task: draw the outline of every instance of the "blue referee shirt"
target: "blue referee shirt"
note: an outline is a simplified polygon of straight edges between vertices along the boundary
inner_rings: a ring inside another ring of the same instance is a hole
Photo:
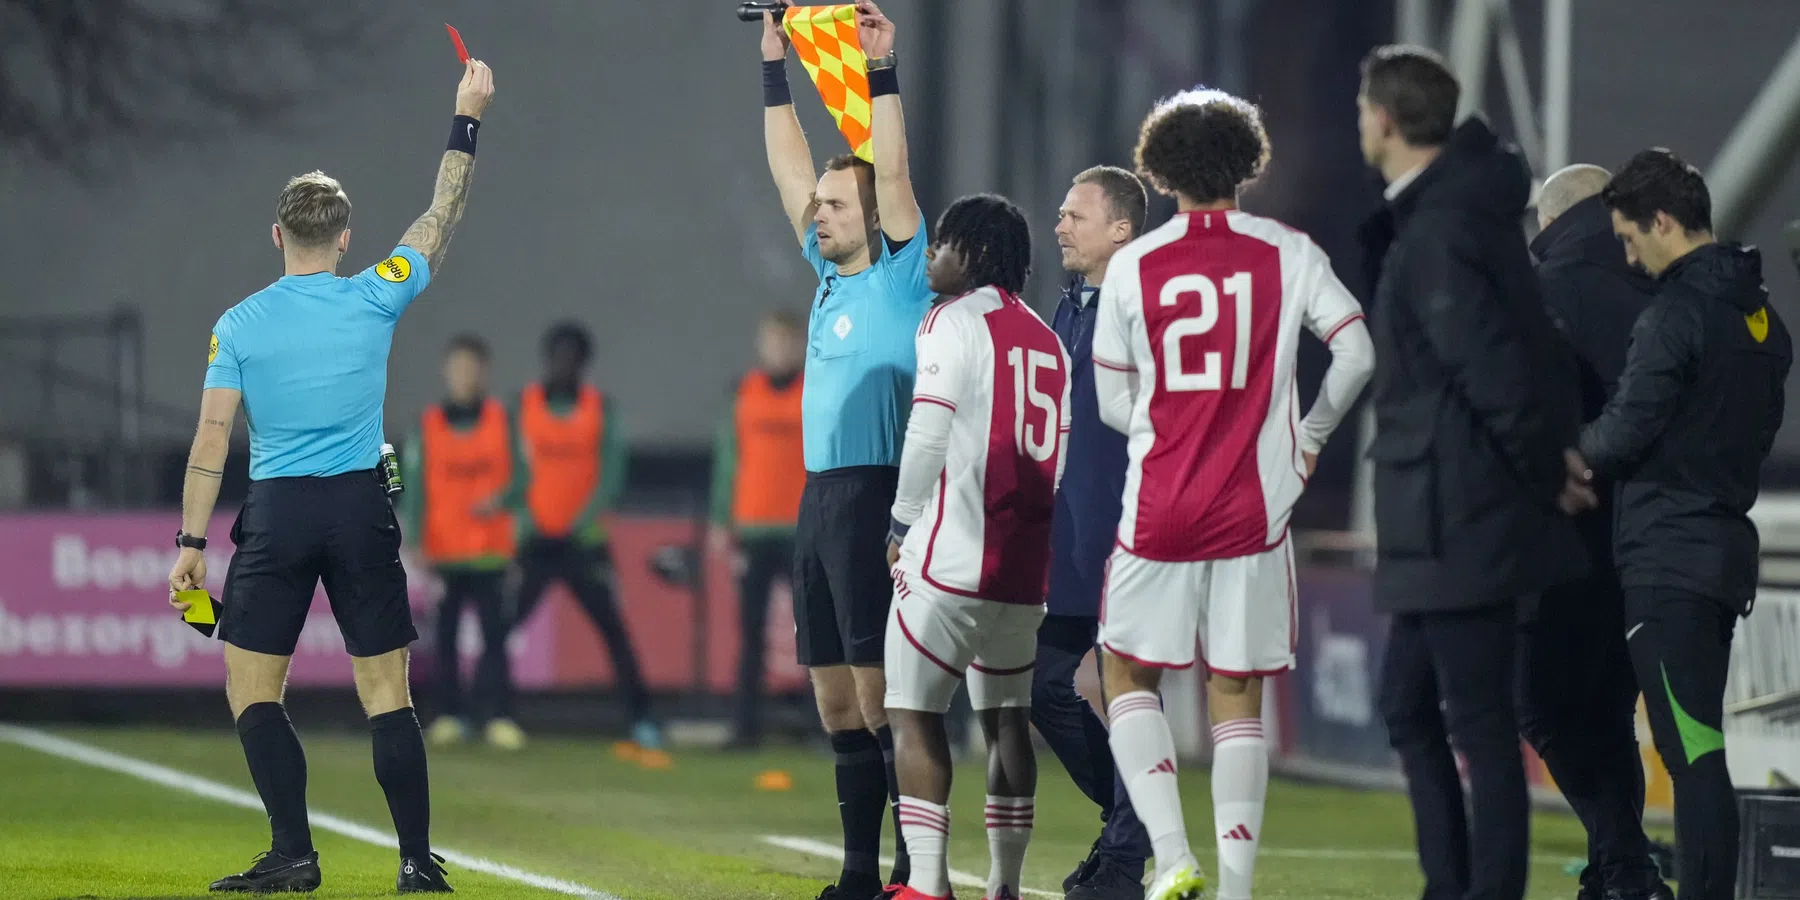
[[[415,249],[401,245],[387,259],[349,278],[323,273],[284,277],[226,311],[215,326],[204,387],[240,389],[250,437],[251,480],[299,476],[328,476],[376,467],[383,438],[383,415],[388,357],[394,328],[403,311],[431,280],[427,260]]]
[[[933,296],[926,275],[926,229],[922,215],[918,233],[895,253],[881,236],[881,255],[869,268],[847,278],[838,274],[836,265],[821,257],[815,224],[807,227],[803,253],[821,279],[809,319],[809,336],[802,401],[805,469],[815,472],[854,466],[897,466],[910,409],[916,368],[915,337]]]

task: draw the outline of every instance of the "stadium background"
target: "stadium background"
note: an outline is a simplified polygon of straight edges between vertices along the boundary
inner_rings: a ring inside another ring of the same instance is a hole
[[[733,380],[752,360],[753,323],[769,308],[803,306],[813,287],[785,229],[763,159],[754,29],[730,17],[730,3],[399,2],[316,6],[242,40],[185,44],[180,65],[140,35],[115,46],[123,76],[104,84],[48,64],[62,41],[22,0],[0,0],[0,38],[14,64],[0,76],[0,439],[0,721],[220,726],[218,650],[165,613],[161,587],[208,329],[223,309],[272,280],[278,258],[266,235],[275,190],[288,175],[318,167],[343,180],[355,205],[350,269],[377,260],[424,205],[455,72],[439,21],[454,22],[500,77],[471,206],[441,278],[398,328],[390,368],[388,434],[404,435],[439,391],[438,356],[451,333],[475,329],[494,345],[494,388],[509,393],[537,374],[539,336],[552,321],[575,317],[597,335],[593,379],[620,402],[635,458],[615,537],[626,615],[663,709],[698,738],[725,713],[738,640],[728,559],[706,556],[694,579],[659,576],[657,562],[700,552],[710,436]],[[1276,160],[1244,205],[1311,232],[1359,291],[1353,228],[1379,197],[1356,152],[1353,100],[1361,54],[1405,30],[1408,10],[1428,10],[1435,44],[1448,51],[1453,3],[1334,0],[886,0],[898,25],[914,177],[928,217],[960,193],[992,189],[1018,200],[1033,217],[1037,265],[1028,298],[1047,312],[1061,282],[1051,228],[1070,175],[1092,163],[1127,163],[1137,120],[1157,97],[1198,82],[1244,93],[1264,106]],[[1582,0],[1574,6],[1568,160],[1615,166],[1644,145],[1668,145],[1706,168],[1800,32],[1800,5],[1759,0]],[[1286,771],[1370,788],[1396,779],[1373,702],[1383,623],[1368,610],[1366,538],[1356,527],[1353,439],[1334,441],[1298,516],[1310,554],[1301,580],[1301,671],[1271,693],[1269,720]],[[1800,546],[1800,506],[1780,491],[1800,486],[1800,424],[1782,429],[1759,517],[1769,554],[1755,628],[1741,629],[1732,686],[1733,777],[1746,786],[1799,774],[1800,732],[1788,711],[1800,686],[1800,595],[1783,554]],[[513,640],[528,729],[603,736],[619,725],[601,645],[567,598],[556,596]],[[321,606],[294,665],[296,718],[354,725],[347,659]],[[1736,236],[1762,246],[1774,304],[1793,322],[1800,317],[1782,226],[1800,213],[1800,180],[1783,175]],[[797,737],[814,730],[802,672],[792,666],[791,620],[779,600],[769,628],[774,687],[787,693],[782,724]],[[1544,2],[1509,2],[1534,97],[1542,91]],[[837,153],[842,141],[795,67],[795,95],[816,156]],[[1198,694],[1190,680],[1171,687],[1184,751],[1205,758]],[[1498,56],[1488,61],[1481,108],[1507,133],[1518,134]],[[243,85],[256,98],[229,112],[203,86],[209,77]],[[1645,743],[1653,808],[1667,813],[1667,781]],[[242,494],[246,453],[237,447],[220,508]],[[253,0],[195,0],[173,12],[265,8]],[[415,569],[416,607],[428,617],[437,586]],[[422,643],[414,684],[423,686],[442,651]],[[1308,397],[1325,360],[1312,345],[1301,363]],[[1776,154],[1785,173],[1796,141],[1782,132]],[[1554,806],[1554,789],[1537,773],[1542,800]]]

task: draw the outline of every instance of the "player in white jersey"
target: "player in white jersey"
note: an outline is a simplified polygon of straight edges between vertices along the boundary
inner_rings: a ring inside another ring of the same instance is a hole
[[[931,289],[945,299],[927,314],[916,339],[918,371],[900,469],[889,551],[896,588],[886,634],[886,705],[894,731],[901,828],[912,864],[909,882],[895,900],[935,900],[949,895],[946,852],[951,763],[943,716],[964,676],[990,750],[986,821],[992,858],[986,898],[1015,900],[1033,820],[1036,768],[1028,722],[1037,633],[1044,611],[1054,493],[1062,472],[1064,435],[1069,427],[1069,360],[1054,332],[1018,298],[1029,268],[1030,234],[1024,216],[1013,204],[995,195],[958,199],[940,217],[927,268]]]
[[[1295,637],[1293,557],[1287,534],[1289,516],[1322,447],[1370,377],[1374,354],[1359,305],[1333,274],[1328,257],[1304,233],[1236,209],[1237,190],[1259,173],[1269,153],[1258,110],[1246,101],[1217,91],[1190,91],[1161,102],[1142,125],[1136,164],[1158,190],[1177,199],[1179,211],[1169,222],[1136,239],[1113,258],[1101,295],[1093,354],[1101,419],[1129,436],[1129,465],[1116,550],[1109,562],[1101,628],[1113,753],[1136,808],[1152,839],[1158,873],[1146,900],[1198,897],[1206,884],[1189,848],[1175,783],[1174,747],[1156,692],[1162,670],[1193,666],[1197,637],[1205,664],[1214,741],[1213,798],[1220,867],[1219,900],[1248,899],[1269,771],[1261,718],[1261,679],[1291,669]],[[1333,356],[1317,399],[1303,420],[1296,409],[1295,362],[1302,328],[1325,340]]]

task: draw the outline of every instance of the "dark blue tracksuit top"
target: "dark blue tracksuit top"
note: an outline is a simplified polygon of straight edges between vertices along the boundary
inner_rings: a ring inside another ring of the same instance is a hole
[[[1052,615],[1098,617],[1106,562],[1116,541],[1128,458],[1126,436],[1109,428],[1099,417],[1091,349],[1098,308],[1098,290],[1077,277],[1066,287],[1052,324],[1069,353],[1072,367],[1071,395],[1071,424],[1064,475],[1055,499],[1047,612]]]

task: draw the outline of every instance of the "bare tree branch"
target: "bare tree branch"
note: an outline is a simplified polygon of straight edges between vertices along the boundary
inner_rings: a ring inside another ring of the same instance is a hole
[[[308,95],[327,86],[341,87],[342,77],[382,30],[377,20],[386,4],[311,2],[300,0],[0,0],[0,145],[87,177],[99,173],[126,146],[193,144],[233,128],[274,126]]]

